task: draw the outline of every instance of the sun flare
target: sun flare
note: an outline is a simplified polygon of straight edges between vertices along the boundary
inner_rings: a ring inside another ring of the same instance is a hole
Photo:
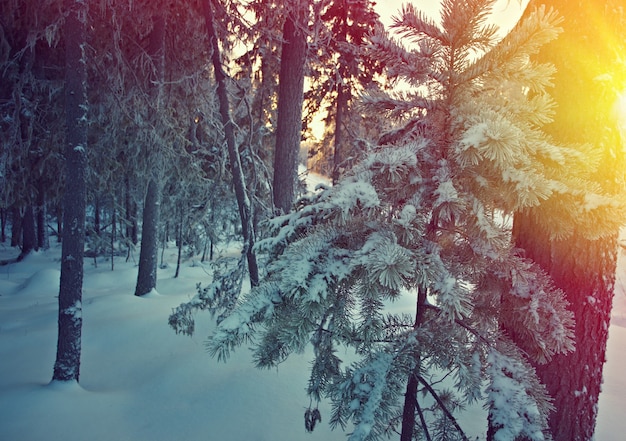
[[[615,106],[616,115],[618,119],[618,122],[622,130],[626,130],[626,88],[618,95]]]

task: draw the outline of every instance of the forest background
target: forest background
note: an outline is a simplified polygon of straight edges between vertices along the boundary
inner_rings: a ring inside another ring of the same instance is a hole
[[[447,405],[421,374],[424,360],[440,368],[445,365],[442,355],[411,347],[409,340],[422,334],[432,313],[457,324],[448,341],[475,345],[475,354],[449,353],[470,402],[480,381],[462,370],[476,356],[490,378],[488,438],[499,439],[511,431],[526,436],[574,425],[547,419],[549,404],[540,384],[518,379],[536,367],[560,411],[554,414],[586,415],[580,432],[593,431],[616,266],[617,235],[623,212],[619,122],[607,123],[621,89],[619,46],[597,52],[602,69],[591,78],[602,93],[573,141],[559,127],[563,122],[544,92],[554,71],[546,64],[530,64],[523,76],[511,75],[559,31],[556,16],[542,8],[500,43],[482,11],[492,2],[443,2],[443,27],[407,5],[394,25],[418,43],[419,52],[408,51],[383,34],[370,2],[271,3],[192,2],[188,8],[154,2],[85,3],[49,1],[36,10],[21,1],[4,3],[2,29],[2,241],[20,249],[16,265],[49,246],[50,232],[62,242],[57,359],[53,379],[78,382],[82,318],[83,253],[96,264],[106,254],[111,271],[119,259],[131,260],[139,247],[136,297],[157,294],[158,244],[164,267],[165,246],[174,239],[178,248],[175,279],[185,258],[214,261],[216,247],[241,237],[244,259],[218,260],[211,286],[169,317],[176,332],[193,333],[192,309],[219,310],[221,326],[208,348],[222,358],[244,341],[236,328],[254,323],[221,319],[265,313],[267,332],[256,363],[270,366],[300,348],[301,330],[293,327],[289,299],[281,298],[282,317],[254,305],[274,283],[289,283],[287,271],[271,274],[304,243],[301,228],[308,222],[327,224],[336,236],[330,240],[314,230],[305,234],[309,242],[318,241],[338,256],[357,250],[346,274],[330,267],[328,291],[340,296],[348,283],[364,304],[359,314],[382,334],[357,337],[344,329],[329,344],[321,338],[341,312],[334,303],[318,318],[319,330],[310,329],[316,359],[308,392],[317,401],[337,372],[331,354],[336,343],[354,344],[365,363],[335,377],[354,375],[353,382],[388,358],[382,337],[407,339],[410,357],[393,361],[408,375],[407,393],[420,382],[440,406],[434,413],[436,430],[448,433],[454,398]],[[347,414],[356,422],[355,433],[365,436],[384,430],[393,411],[384,407],[374,416],[371,385],[344,391],[353,401],[335,401],[333,421],[342,426]],[[482,100],[486,110],[513,108],[511,118],[529,118],[518,126],[538,144],[518,158],[503,137],[494,145],[496,122],[465,105],[469,96]],[[573,378],[571,387],[563,398],[550,384],[553,373],[540,371],[544,361],[574,348],[592,367],[592,379]],[[322,112],[324,129],[307,153],[310,168],[331,177],[333,186],[293,204],[304,189],[296,180],[300,140],[312,138],[312,123]],[[409,286],[418,291],[415,325],[398,316],[379,320],[379,301],[392,299]],[[493,283],[512,283],[515,300],[495,299],[498,313],[485,321],[475,295],[493,291]],[[410,439],[415,426],[429,437],[419,404],[404,402],[401,439]],[[521,427],[502,413],[498,398],[519,387],[523,388],[515,412],[533,416]],[[353,270],[360,266],[376,275],[380,300],[358,287],[368,276]],[[581,249],[589,252],[586,277],[567,256]],[[404,192],[424,180],[408,198],[390,190],[407,168]],[[615,30],[624,16],[608,1],[602,8]],[[545,124],[548,134],[564,144],[586,140],[590,145],[547,145],[539,132]],[[429,262],[410,270],[405,256],[420,257],[427,249]],[[385,212],[400,229],[371,228]],[[294,330],[296,337],[272,334],[278,324]],[[486,193],[468,180],[490,180],[491,193]],[[567,404],[572,394],[584,404],[580,414]],[[518,314],[527,308],[538,317],[534,325]],[[566,11],[565,35],[579,15]],[[247,277],[253,294],[240,299],[241,287]],[[389,393],[398,395],[398,379],[388,377]],[[417,92],[388,88],[403,82]],[[360,211],[371,213],[370,224],[360,222]],[[295,316],[317,304],[305,300]],[[509,259],[513,267],[488,268]],[[426,240],[414,245],[401,235]],[[538,311],[548,311],[552,319],[546,323]],[[613,159],[608,169],[600,165],[608,156]],[[566,109],[566,94],[555,98]],[[512,226],[501,215],[515,214]],[[307,281],[319,268],[301,274]],[[589,85],[586,71],[579,81]]]

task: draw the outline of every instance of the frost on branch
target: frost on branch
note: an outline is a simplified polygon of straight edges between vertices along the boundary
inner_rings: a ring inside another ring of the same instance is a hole
[[[362,441],[370,439],[375,439],[382,434],[379,428],[378,420],[388,418],[390,410],[389,405],[391,392],[397,393],[400,387],[394,374],[394,357],[387,353],[376,353],[369,359],[365,361],[354,369],[349,369],[342,375],[343,379],[332,392],[335,405],[331,419],[331,426],[346,426],[348,420],[354,421],[354,429],[348,439],[352,441]]]
[[[408,92],[367,91],[361,110],[387,116],[396,124],[368,147],[367,154],[336,185],[299,201],[294,211],[266,222],[267,237],[257,242],[256,251],[265,255],[268,263],[259,285],[233,303],[223,303],[225,316],[208,342],[209,352],[223,360],[239,345],[250,342],[257,367],[273,367],[310,345],[313,351],[307,391],[312,400],[330,399],[333,405],[332,426],[354,423],[353,440],[372,440],[402,430],[411,432],[412,439],[421,435],[466,437],[454,416],[464,405],[482,399],[491,411],[498,438],[521,435],[540,440],[549,406],[530,364],[572,349],[572,320],[562,293],[554,289],[548,276],[514,249],[510,219],[514,211],[551,203],[555,195],[582,198],[585,190],[568,167],[580,163],[579,148],[553,145],[540,128],[549,119],[551,103],[544,89],[550,80],[551,68],[533,65],[531,57],[540,42],[552,36],[555,18],[541,9],[502,43],[493,43],[493,28],[483,23],[492,1],[467,2],[444,0],[444,18],[441,29],[407,6],[395,25],[419,44],[411,53],[378,30],[371,39],[372,51],[386,57],[390,74],[418,87]],[[404,394],[410,382],[415,389],[415,415],[422,412],[423,420],[403,422]],[[193,300],[199,305],[220,304],[219,288]],[[357,360],[346,367],[339,356],[348,347]],[[437,375],[455,380],[453,391],[442,388]],[[412,309],[398,314],[391,311],[402,298]],[[517,348],[506,339],[518,332],[525,347]],[[587,208],[595,212],[600,199],[587,197]],[[307,428],[318,422],[311,405]]]
[[[169,325],[178,333],[191,336],[195,330],[195,324],[194,313],[200,310],[208,310],[214,315],[218,313],[218,321],[220,321],[234,309],[239,297],[245,272],[245,264],[244,255],[237,259],[221,259],[213,264],[213,280],[207,287],[202,287],[200,282],[197,286],[197,294],[189,301],[174,308],[168,320]]]
[[[535,370],[524,359],[520,352],[510,343],[503,341],[489,351],[487,372],[490,377],[490,383],[487,389],[487,405],[490,410],[490,422],[495,432],[493,436],[494,441],[507,441],[516,439],[520,437],[534,441],[541,441],[545,439],[544,432],[547,428],[547,415],[552,409],[545,387],[536,378]]]

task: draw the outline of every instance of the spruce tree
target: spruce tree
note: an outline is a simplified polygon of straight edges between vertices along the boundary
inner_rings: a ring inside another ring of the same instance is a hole
[[[378,130],[375,123],[365,128],[364,115],[360,114],[354,105],[358,100],[358,95],[362,90],[373,86],[382,71],[382,64],[369,56],[367,49],[369,32],[376,27],[381,25],[372,0],[334,0],[326,3],[321,11],[315,33],[316,38],[313,44],[317,51],[312,51],[310,80],[312,84],[305,96],[307,103],[305,117],[309,123],[319,111],[327,113],[324,119],[325,130],[323,137],[314,151],[309,153],[314,162],[315,171],[329,174],[336,182],[342,173],[358,160],[360,153],[358,138],[365,138],[366,130]]]
[[[83,263],[85,236],[87,148],[87,79],[85,51],[88,7],[82,0],[65,0],[65,6],[69,12],[64,25],[66,63],[65,104],[66,108],[67,134],[65,149],[66,170],[63,219],[64,229],[62,248],[58,319],[58,335],[56,357],[52,381],[79,381],[81,348]]]
[[[284,25],[279,78],[277,119],[276,130],[276,143],[274,154],[273,199],[276,210],[286,213],[290,211],[295,199],[298,168],[298,159],[300,151],[300,142],[302,135],[302,110],[305,68],[308,50],[307,43],[307,36],[309,12],[309,2],[299,2],[292,4],[286,3],[287,15]]]
[[[551,275],[556,285],[564,291],[575,316],[575,352],[557,356],[550,363],[536,366],[538,374],[554,401],[555,410],[549,417],[550,430],[554,439],[560,441],[590,440],[595,428],[613,297],[618,246],[617,239],[624,217],[617,209],[616,199],[624,197],[625,157],[615,109],[616,98],[626,85],[626,71],[623,61],[626,16],[622,8],[623,2],[611,0],[575,1],[553,0],[532,0],[528,8],[543,4],[553,5],[564,17],[562,37],[541,48],[537,58],[553,62],[557,68],[552,93],[558,106],[553,120],[544,130],[562,143],[588,142],[592,157],[601,164],[592,175],[582,176],[599,197],[556,195],[539,206],[516,213],[514,223],[516,244]],[[571,211],[571,206],[596,208],[592,210]]]
[[[299,202],[297,211],[269,221],[271,236],[257,243],[257,249],[270,258],[259,284],[235,304],[228,295],[227,277],[218,278],[224,284],[200,291],[196,298],[174,310],[169,322],[178,332],[193,333],[193,310],[208,309],[220,313],[218,328],[207,343],[210,353],[223,360],[240,344],[252,342],[257,366],[272,367],[311,344],[314,354],[307,391],[315,402],[328,397],[334,405],[330,425],[344,427],[350,420],[354,425],[350,440],[374,439],[400,431],[402,439],[468,439],[454,414],[467,404],[482,402],[488,407],[492,439],[544,439],[551,404],[531,364],[545,362],[556,354],[572,351],[573,318],[562,293],[539,266],[522,255],[513,243],[510,218],[513,212],[537,206],[556,194],[595,201],[603,196],[587,189],[584,177],[593,173],[597,164],[582,145],[557,146],[541,129],[552,118],[554,104],[546,91],[555,69],[532,59],[541,45],[558,37],[558,14],[539,7],[498,43],[494,43],[497,28],[485,24],[493,1],[445,1],[440,26],[412,7],[405,6],[395,24],[401,35],[413,41],[418,49],[406,49],[381,31],[371,36],[372,55],[385,63],[390,79],[401,79],[413,89],[394,93],[374,91],[363,97],[363,111],[384,114],[399,125],[369,147],[370,153],[337,184]],[[353,348],[357,360],[344,366],[337,354],[340,347]],[[407,298],[416,306],[413,314],[393,312],[394,304]],[[595,213],[595,206],[572,205],[568,215]],[[308,430],[319,421],[317,408],[309,408],[305,415]],[[448,389],[440,384],[441,377],[449,378]]]

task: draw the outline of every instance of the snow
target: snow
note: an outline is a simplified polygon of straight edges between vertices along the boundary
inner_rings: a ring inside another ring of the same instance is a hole
[[[196,283],[207,279],[206,268],[189,263],[182,267],[178,280],[173,278],[175,266],[159,271],[158,292],[140,298],[133,295],[137,274],[136,263],[117,260],[115,272],[100,263],[96,269],[88,258],[85,262],[82,350],[80,385],[58,383],[50,384],[56,349],[60,247],[27,257],[24,262],[0,267],[0,440],[22,441],[147,440],[154,441],[193,440],[344,440],[345,433],[331,431],[327,423],[331,406],[320,405],[323,420],[310,435],[304,431],[304,413],[309,402],[306,392],[310,354],[294,355],[277,370],[258,370],[253,367],[251,357],[245,347],[232,354],[228,363],[219,363],[206,353],[204,343],[214,324],[208,314],[198,317],[195,337],[177,336],[167,323],[171,309],[194,296]],[[0,261],[19,254],[0,243]],[[175,263],[176,251],[172,246],[169,261]]]
[[[310,403],[305,391],[308,379],[310,353],[293,355],[276,370],[258,370],[253,367],[251,356],[244,347],[232,353],[227,363],[219,363],[205,352],[205,341],[215,324],[207,313],[197,316],[195,337],[177,336],[166,322],[172,309],[196,294],[196,283],[207,279],[206,268],[196,262],[184,264],[179,279],[174,279],[176,252],[174,246],[166,252],[169,268],[159,270],[158,291],[142,298],[133,295],[137,274],[136,262],[117,259],[114,272],[101,263],[95,268],[90,259],[85,261],[83,312],[82,359],[80,383],[50,383],[56,351],[60,246],[34,254],[19,263],[0,267],[0,440],[23,441],[126,440],[139,441],[204,440],[253,441],[346,440],[347,432],[329,429],[330,405],[320,402],[322,420],[311,434],[305,431],[304,414]],[[620,260],[613,318],[610,330],[603,390],[600,400],[596,440],[619,441],[626,431],[623,409],[626,387],[623,367],[626,362],[626,289],[626,262]],[[472,411],[460,419],[461,426],[477,427],[481,417]],[[0,243],[0,260],[16,257],[19,252]]]

